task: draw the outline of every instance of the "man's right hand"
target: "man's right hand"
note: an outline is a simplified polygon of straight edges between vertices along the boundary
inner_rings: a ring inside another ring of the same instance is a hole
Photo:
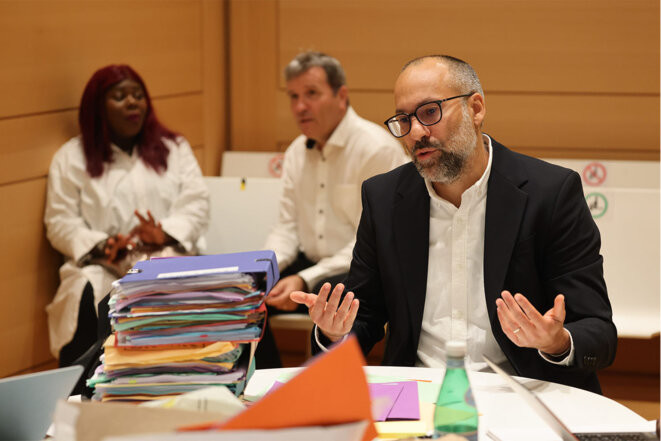
[[[349,333],[356,317],[359,306],[359,300],[354,298],[354,292],[348,292],[340,305],[339,301],[344,290],[344,285],[340,283],[336,285],[329,297],[329,293],[331,289],[330,283],[325,283],[321,288],[318,295],[297,291],[290,293],[290,298],[297,303],[304,304],[308,307],[311,319],[329,340],[336,342]]]
[[[268,305],[277,309],[284,311],[295,311],[298,305],[290,299],[290,294],[295,291],[300,291],[307,289],[305,281],[299,275],[292,275],[280,279],[271,290],[265,300]]]

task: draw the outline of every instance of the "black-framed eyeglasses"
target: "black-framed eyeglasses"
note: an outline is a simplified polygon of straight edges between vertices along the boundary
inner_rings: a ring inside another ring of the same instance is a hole
[[[409,114],[405,113],[399,113],[388,119],[384,123],[394,137],[400,138],[408,134],[411,129],[411,117],[415,116],[419,123],[426,126],[430,126],[436,124],[442,120],[442,108],[441,103],[459,98],[471,96],[474,93],[469,93],[446,98],[441,100],[433,101],[422,104],[416,108],[414,112]]]

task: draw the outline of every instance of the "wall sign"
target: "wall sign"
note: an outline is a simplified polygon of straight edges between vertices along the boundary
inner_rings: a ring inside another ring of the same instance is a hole
[[[603,216],[606,212],[608,208],[608,202],[605,196],[601,193],[593,192],[586,195],[585,198],[593,218],[597,219]]]
[[[282,174],[282,171],[284,156],[283,154],[276,154],[269,160],[268,167],[269,172],[272,177],[280,178]]]
[[[606,167],[602,164],[598,162],[589,163],[584,169],[582,176],[584,181],[587,185],[594,186],[598,186],[602,184],[605,180],[607,175]]]

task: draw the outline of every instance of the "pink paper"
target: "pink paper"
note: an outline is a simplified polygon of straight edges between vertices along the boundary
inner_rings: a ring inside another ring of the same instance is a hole
[[[420,412],[418,390],[417,382],[412,381],[410,382],[401,382],[402,386],[402,389],[393,407],[388,415],[387,420],[420,420]]]
[[[371,398],[376,407],[373,403],[373,416],[376,421],[407,420],[420,420],[420,414],[417,382],[412,381],[406,382],[376,383],[369,384]],[[387,405],[389,399],[392,405]]]
[[[402,390],[402,385],[397,383],[368,383],[372,407],[372,415],[375,421],[386,421]]]

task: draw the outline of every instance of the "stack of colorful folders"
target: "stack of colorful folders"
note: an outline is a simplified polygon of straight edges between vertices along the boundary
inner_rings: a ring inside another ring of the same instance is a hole
[[[209,256],[180,257],[139,262],[125,277],[115,283],[111,294],[109,315],[113,332],[105,343],[102,363],[87,384],[95,389],[94,398],[103,401],[146,401],[184,393],[213,385],[224,385],[237,394],[241,393],[253,369],[252,357],[256,343],[262,334],[265,317],[264,298],[279,276],[273,251],[256,251],[252,252]]]

